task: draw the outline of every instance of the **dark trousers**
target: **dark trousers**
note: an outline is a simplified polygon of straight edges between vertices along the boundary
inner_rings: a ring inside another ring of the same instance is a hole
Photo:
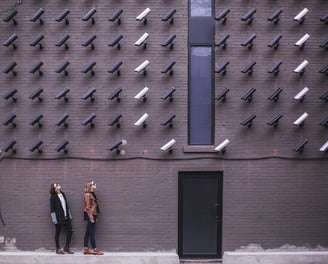
[[[84,237],[84,247],[88,247],[89,239],[91,244],[92,249],[95,249],[96,247],[95,235],[96,229],[96,216],[94,216],[94,223],[91,223],[89,219],[87,219],[87,223],[86,230]]]
[[[60,242],[59,244],[60,238],[60,234],[62,227],[64,227],[66,231],[66,240],[65,247],[68,247],[69,249],[69,245],[72,237],[73,232],[72,223],[71,225],[71,220],[67,219],[64,224],[56,224],[55,227],[56,227],[55,238],[56,248],[59,249],[60,247]]]

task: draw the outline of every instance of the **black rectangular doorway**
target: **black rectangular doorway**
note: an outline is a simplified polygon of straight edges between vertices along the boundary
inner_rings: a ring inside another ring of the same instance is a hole
[[[222,197],[223,179],[222,172],[179,172],[179,217],[178,252],[180,257],[195,258],[221,258],[222,252]]]

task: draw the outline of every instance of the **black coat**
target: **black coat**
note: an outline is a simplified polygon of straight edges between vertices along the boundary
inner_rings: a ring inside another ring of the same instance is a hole
[[[65,216],[64,211],[61,204],[60,200],[57,194],[52,194],[50,198],[50,208],[51,216],[55,215],[57,223],[58,224],[65,224]],[[64,193],[62,192],[61,192],[65,200],[67,213],[67,217],[68,219],[72,219],[70,211],[66,197]]]

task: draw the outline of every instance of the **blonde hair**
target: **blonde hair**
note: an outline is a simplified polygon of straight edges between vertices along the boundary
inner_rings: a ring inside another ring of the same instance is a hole
[[[85,191],[86,193],[91,192],[92,192],[92,186],[96,183],[94,181],[90,181],[86,183],[85,186]]]

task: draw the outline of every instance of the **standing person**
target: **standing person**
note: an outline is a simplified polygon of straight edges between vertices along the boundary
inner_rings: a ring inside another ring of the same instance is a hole
[[[103,255],[103,252],[99,250],[96,246],[95,234],[96,230],[96,226],[97,218],[100,212],[99,208],[99,204],[96,196],[94,192],[96,188],[96,183],[93,181],[89,182],[87,182],[85,186],[84,203],[84,220],[88,222],[87,223],[86,230],[84,238],[84,243],[83,254]],[[91,247],[91,251],[88,246],[89,241],[90,239]]]
[[[51,184],[49,192],[51,193],[50,200],[50,209],[52,221],[55,225],[56,229],[55,234],[56,254],[62,254],[66,253],[69,254],[74,254],[70,249],[70,243],[73,232],[71,221],[72,219],[71,215],[66,196],[61,190],[61,186],[57,183],[53,183],[55,184]],[[60,233],[63,226],[66,230],[67,234],[66,235],[66,241],[65,246],[62,251],[60,247]]]

